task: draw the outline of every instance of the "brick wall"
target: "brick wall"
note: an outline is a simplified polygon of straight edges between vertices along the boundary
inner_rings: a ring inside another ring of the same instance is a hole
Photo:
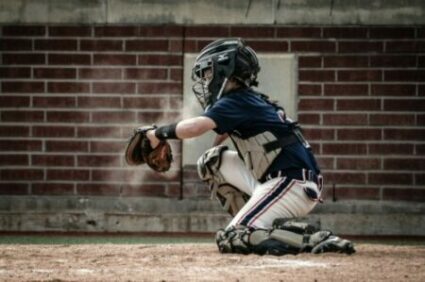
[[[184,52],[196,52],[213,39],[228,36],[243,36],[253,48],[260,52],[291,52],[299,55],[299,120],[304,125],[305,133],[316,153],[326,178],[327,198],[334,196],[339,199],[402,200],[425,201],[425,128],[425,27],[379,27],[227,26],[5,26],[1,27],[0,164],[0,195],[59,195],[195,197],[206,197],[206,188],[198,181],[193,167],[185,168],[182,178],[180,172],[180,142],[172,142],[176,152],[176,160],[172,172],[162,176],[151,173],[144,169],[127,169],[122,156],[125,142],[133,127],[158,121],[168,122],[178,119],[181,113],[183,56]]]

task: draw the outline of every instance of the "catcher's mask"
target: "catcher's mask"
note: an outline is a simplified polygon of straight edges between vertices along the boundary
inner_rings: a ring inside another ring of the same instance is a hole
[[[204,47],[196,59],[195,63],[192,70],[192,80],[195,82],[192,89],[194,93],[204,110],[206,110],[214,104],[224,94],[224,89],[229,79],[236,79],[242,86],[249,87],[258,85],[257,79],[257,75],[260,70],[257,56],[254,50],[245,44],[245,42],[239,38],[229,38],[215,41]]]

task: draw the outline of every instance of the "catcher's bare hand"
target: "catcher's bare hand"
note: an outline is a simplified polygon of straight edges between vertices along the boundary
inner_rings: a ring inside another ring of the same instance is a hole
[[[147,131],[146,135],[150,142],[151,147],[154,149],[159,145],[160,141],[155,135],[155,129],[154,129]]]

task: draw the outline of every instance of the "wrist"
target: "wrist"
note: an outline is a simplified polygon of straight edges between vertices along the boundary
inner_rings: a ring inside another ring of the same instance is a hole
[[[157,128],[154,133],[156,138],[160,139],[158,140],[175,139],[179,139],[176,133],[177,123],[172,123],[174,124],[171,124],[163,126]]]

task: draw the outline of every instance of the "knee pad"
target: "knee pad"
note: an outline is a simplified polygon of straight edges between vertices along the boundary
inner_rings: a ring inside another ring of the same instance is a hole
[[[197,166],[198,174],[202,181],[207,182],[211,193],[211,198],[217,199],[225,211],[229,213],[233,216],[235,216],[239,210],[243,207],[248,200],[249,196],[230,184],[226,182],[223,176],[220,172],[220,167],[221,165],[223,152],[227,150],[227,146],[219,145],[208,150],[198,159]]]

